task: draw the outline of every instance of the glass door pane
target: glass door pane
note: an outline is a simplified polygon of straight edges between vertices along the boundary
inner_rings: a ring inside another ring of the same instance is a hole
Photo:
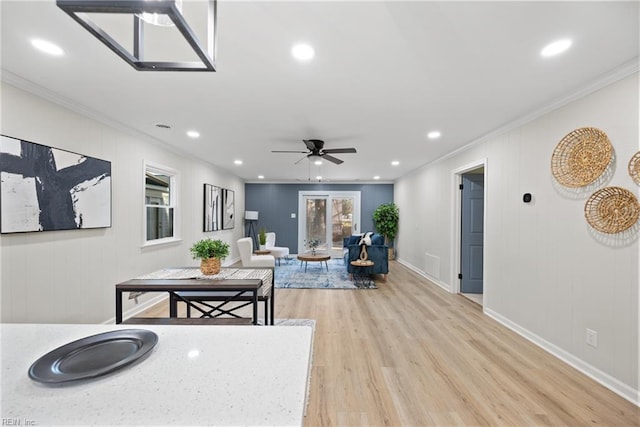
[[[337,257],[341,256],[343,245],[343,238],[350,236],[353,232],[353,210],[354,202],[352,197],[343,198],[337,197],[335,198],[331,198],[331,205],[332,209],[331,218],[331,238],[332,242],[330,254],[332,256]]]
[[[353,191],[300,191],[298,209],[300,216],[298,227],[298,253],[312,252],[306,243],[312,239],[317,239],[319,243],[317,249],[320,253],[327,254],[333,257],[341,258],[343,249],[343,239],[353,234],[359,233],[360,211],[360,193]]]
[[[317,241],[317,246],[316,251],[327,253],[327,198],[306,198],[306,207],[305,211],[306,215],[306,227],[304,239],[305,243],[305,252],[310,252],[311,248],[308,246],[310,241]]]

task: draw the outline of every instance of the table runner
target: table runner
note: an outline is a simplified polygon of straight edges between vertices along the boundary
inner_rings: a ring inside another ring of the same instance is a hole
[[[135,280],[179,279],[235,279],[239,280],[248,279],[261,279],[263,283],[263,292],[266,296],[273,283],[273,271],[270,269],[256,269],[250,268],[246,269],[238,268],[222,268],[218,274],[214,275],[204,275],[198,267],[187,267],[183,268],[168,268],[159,270],[136,277]],[[145,292],[129,292],[129,299],[134,299]]]

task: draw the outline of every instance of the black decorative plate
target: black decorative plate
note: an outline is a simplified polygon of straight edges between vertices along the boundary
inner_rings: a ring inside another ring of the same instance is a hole
[[[30,378],[35,381],[47,384],[58,384],[98,377],[119,369],[130,364],[139,359],[153,349],[158,340],[158,336],[152,331],[137,329],[127,329],[107,332],[83,338],[64,345],[55,349],[41,357],[32,364],[28,372]]]

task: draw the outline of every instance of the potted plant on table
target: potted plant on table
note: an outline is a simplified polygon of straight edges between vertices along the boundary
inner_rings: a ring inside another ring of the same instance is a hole
[[[388,245],[393,246],[393,240],[398,232],[399,212],[398,207],[393,203],[386,203],[379,206],[376,209],[373,214],[373,221],[376,231],[385,237],[385,244]],[[389,259],[394,259],[393,251],[393,247],[389,247]]]
[[[305,246],[311,249],[312,255],[314,256],[316,255],[316,251],[320,243],[320,239],[311,239],[307,241],[305,239]]]
[[[266,242],[267,238],[266,237],[266,230],[263,226],[262,228],[260,228],[258,236],[259,244],[259,249],[261,250],[265,250]]]
[[[229,244],[221,240],[213,240],[208,238],[197,241],[190,249],[193,259],[201,259],[200,269],[204,275],[212,275],[220,273],[221,261],[229,255]]]

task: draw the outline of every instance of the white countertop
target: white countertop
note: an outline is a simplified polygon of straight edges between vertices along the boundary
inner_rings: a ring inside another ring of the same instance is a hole
[[[302,424],[312,348],[312,328],[307,326],[228,326],[70,325],[2,324],[0,328],[1,376],[1,418],[17,425],[207,425],[289,426]],[[106,376],[76,384],[53,387],[34,382],[28,376],[28,369],[34,361],[55,348],[84,337],[116,329],[148,329],[158,334],[158,343],[147,358]],[[197,356],[188,356],[193,351],[199,352]]]

